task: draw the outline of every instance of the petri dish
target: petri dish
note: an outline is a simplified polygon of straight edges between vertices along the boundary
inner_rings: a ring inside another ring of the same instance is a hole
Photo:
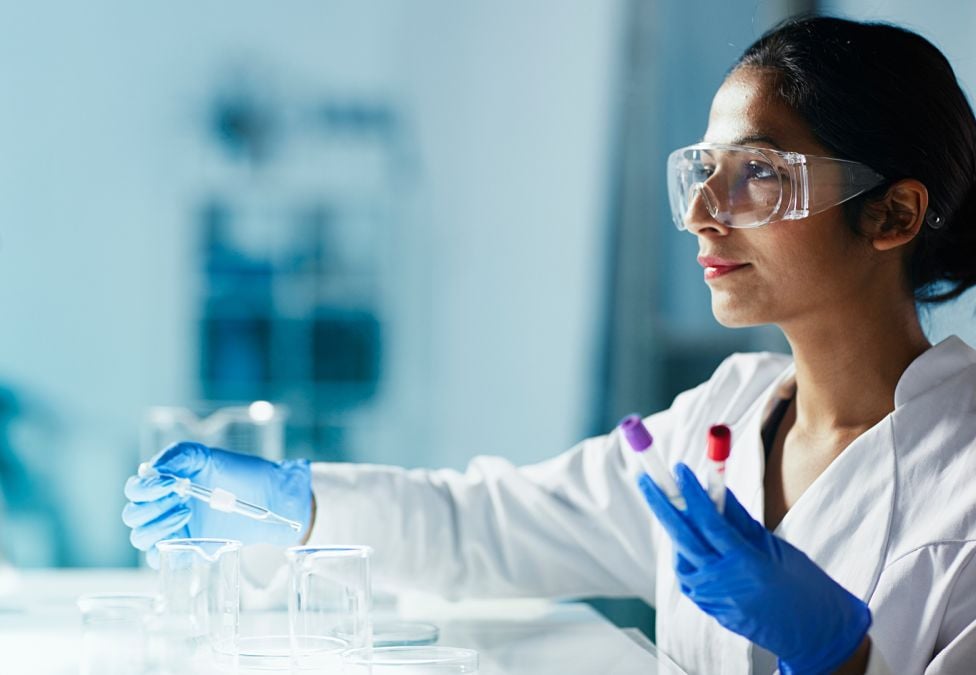
[[[374,625],[373,632],[373,647],[404,646],[422,646],[435,644],[439,638],[439,629],[435,624],[420,622],[393,621],[389,622],[381,622]]]
[[[397,647],[384,647],[364,648],[349,650],[343,654],[344,675],[449,675],[478,673],[478,653],[473,650],[460,648],[436,646],[401,646]]]
[[[337,638],[314,636],[296,636],[293,641],[290,635],[242,636],[238,641],[238,665],[242,672],[269,670],[293,670],[318,669],[330,666],[336,666],[341,663],[340,654],[349,647],[347,642]],[[301,665],[295,663],[296,656]]]

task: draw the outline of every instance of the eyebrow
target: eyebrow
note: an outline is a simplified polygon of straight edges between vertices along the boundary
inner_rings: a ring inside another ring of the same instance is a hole
[[[733,139],[728,143],[731,145],[751,145],[749,144],[760,142],[768,144],[780,150],[784,150],[784,148],[774,139],[770,136],[762,134],[752,134]],[[699,142],[705,142],[703,137]]]
[[[778,149],[783,150],[783,149],[771,136],[760,134],[755,134],[737,138],[730,144],[737,145],[747,145],[758,142],[766,143],[773,146]]]

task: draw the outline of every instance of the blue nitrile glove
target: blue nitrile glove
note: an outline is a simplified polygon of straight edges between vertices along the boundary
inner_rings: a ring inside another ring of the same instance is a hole
[[[690,468],[681,463],[675,466],[676,481],[688,505],[685,512],[678,511],[647,474],[641,476],[638,483],[650,507],[675,544],[675,572],[683,593],[722,625],[776,655],[783,675],[827,674],[848,660],[860,645],[872,621],[867,605],[842,587],[800,550],[774,535],[750,516],[731,491],[727,490],[724,515],[719,513]]]
[[[266,508],[284,517],[301,523],[302,529],[297,532],[287,526],[262,522],[236,514],[218,511],[201,501],[174,493],[175,479],[157,476],[152,478],[130,477],[125,484],[125,495],[129,500],[122,513],[122,520],[132,529],[130,540],[136,548],[146,551],[149,564],[157,568],[158,554],[155,545],[160,540],[187,537],[208,537],[240,540],[243,544],[266,543],[285,546],[298,544],[307,532],[311,520],[312,498],[310,468],[307,460],[269,461],[259,457],[210,448],[197,443],[183,442],[170,446],[149,462],[158,472],[172,474],[209,488],[221,488],[234,494],[237,498]]]

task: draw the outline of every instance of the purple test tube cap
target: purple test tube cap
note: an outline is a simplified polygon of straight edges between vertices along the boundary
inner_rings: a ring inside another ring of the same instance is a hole
[[[640,415],[629,415],[622,420],[619,425],[626,439],[633,450],[640,452],[644,451],[652,445],[653,439],[651,435],[643,423]]]

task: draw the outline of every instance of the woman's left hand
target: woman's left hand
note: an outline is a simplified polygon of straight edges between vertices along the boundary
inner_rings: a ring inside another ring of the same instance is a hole
[[[872,620],[868,606],[841,586],[798,549],[773,534],[750,516],[731,491],[726,492],[724,515],[719,512],[689,467],[682,463],[675,466],[676,479],[687,504],[687,511],[678,511],[661,490],[645,473],[638,481],[646,500],[675,545],[675,573],[683,593],[722,625],[778,656],[782,674],[830,673],[849,659],[863,642]]]

